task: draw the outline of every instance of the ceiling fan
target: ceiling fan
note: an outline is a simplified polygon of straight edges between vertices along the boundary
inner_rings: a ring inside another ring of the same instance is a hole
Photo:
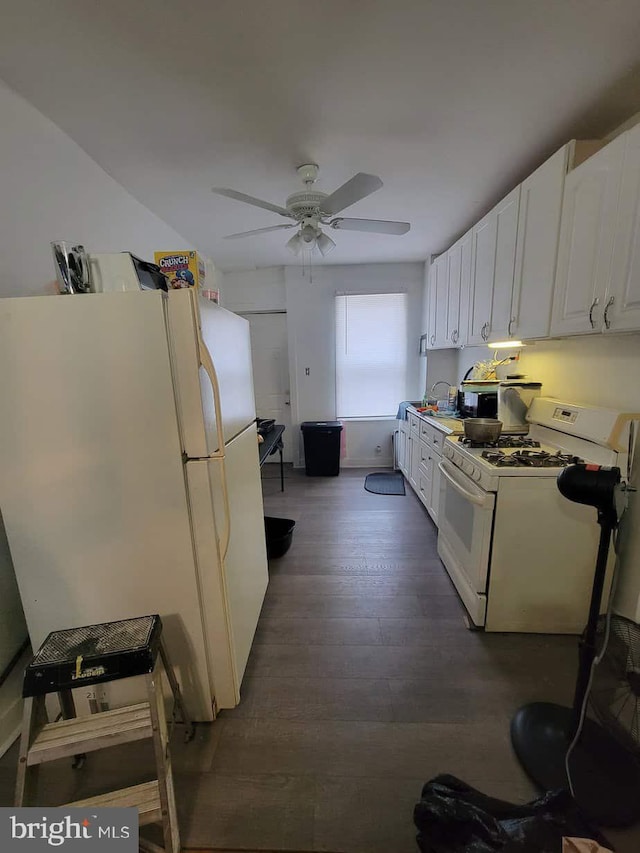
[[[406,222],[337,217],[335,215],[381,188],[384,184],[378,176],[359,172],[330,195],[313,189],[313,184],[317,181],[319,168],[315,163],[298,166],[297,172],[305,186],[305,190],[290,195],[286,200],[284,207],[264,201],[229,188],[214,187],[212,191],[217,194],[277,213],[295,221],[290,223],[275,225],[229,235],[225,239],[236,239],[263,233],[294,228],[299,228],[286,245],[297,256],[303,249],[318,250],[324,257],[336,246],[335,242],[321,229],[321,225],[337,230],[347,230],[381,234],[402,235],[410,230],[410,223]]]

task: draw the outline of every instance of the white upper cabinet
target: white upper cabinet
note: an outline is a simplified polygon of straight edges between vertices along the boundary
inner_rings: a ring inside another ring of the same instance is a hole
[[[472,235],[471,231],[458,240],[449,250],[438,257],[431,266],[429,307],[431,320],[429,330],[428,347],[438,349],[465,346],[467,339],[468,311],[469,292],[471,273],[471,255]]]
[[[427,348],[440,348],[446,345],[445,339],[446,331],[448,261],[447,254],[443,253],[431,263],[428,280]]]
[[[516,252],[520,195],[520,186],[518,186],[503,199],[494,209],[493,214],[496,219],[496,248],[490,324],[487,337],[492,341],[504,340],[509,337],[509,333]]]
[[[492,210],[472,228],[472,250],[471,281],[469,301],[468,343],[471,345],[487,343],[491,326],[491,310],[496,253],[497,220]]]
[[[469,306],[468,343],[481,345],[492,339],[504,338],[508,335],[514,274],[520,189],[519,185],[472,228],[471,276]]]
[[[446,253],[438,257],[434,264],[435,278],[434,276],[436,307],[435,308],[435,326],[433,339],[429,339],[430,345],[435,348],[441,348],[450,346],[447,337],[448,297],[449,263],[449,255]]]
[[[472,234],[470,230],[454,244],[447,254],[449,259],[448,274],[448,305],[446,339],[446,347],[460,347],[465,345],[467,341],[468,311],[471,274],[471,256]]]
[[[431,263],[426,279],[426,297],[424,302],[425,308],[425,315],[423,318],[423,326],[427,339],[427,346],[432,347],[436,337],[436,272],[435,263]]]
[[[447,253],[448,264],[447,269],[447,314],[445,319],[444,334],[444,341],[443,346],[448,347],[452,347],[456,346],[459,335],[460,281],[460,255],[456,243]]]
[[[640,329],[640,124],[626,134],[625,146],[617,221],[609,287],[603,309],[604,330],[610,332],[635,329]]]
[[[521,184],[515,269],[510,321],[507,330],[507,338],[524,339],[543,338],[549,335],[552,303],[564,185],[568,161],[575,146],[570,142],[554,154]]]
[[[627,134],[623,134],[566,175],[562,211],[551,328],[551,335],[566,335],[597,332],[602,330],[609,286],[615,237],[620,185]],[[623,266],[627,261],[620,258],[618,263]]]
[[[468,341],[469,318],[471,285],[472,267],[472,255],[473,237],[472,230],[469,230],[456,245],[460,254],[460,275],[458,335],[455,342],[459,346],[465,346]]]

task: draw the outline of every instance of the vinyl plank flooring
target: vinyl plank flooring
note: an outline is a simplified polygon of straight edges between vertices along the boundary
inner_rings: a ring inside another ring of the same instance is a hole
[[[352,595],[282,594],[274,593],[266,598],[262,611],[264,617],[319,617],[418,616],[423,612],[423,606],[417,595],[377,596],[369,595]],[[449,596],[437,596],[448,601]]]
[[[301,775],[308,776],[319,775],[358,778],[419,778],[425,781],[441,772],[450,772],[466,780],[503,777],[511,780],[515,791],[526,779],[511,750],[508,728],[502,719],[475,724],[437,723],[404,723],[324,721],[304,722],[300,721],[226,718],[225,735],[216,754],[216,771],[224,775],[267,774]]]
[[[256,645],[268,644],[309,645],[377,645],[383,642],[382,631],[379,620],[375,617],[359,617],[347,618],[339,617],[329,618],[309,617],[305,618],[295,617],[273,618],[264,615],[260,620],[254,641]]]
[[[234,719],[247,718],[295,720],[321,720],[391,722],[394,717],[388,680],[378,678],[314,678],[273,676],[269,677],[246,676],[243,682],[241,702],[236,710],[222,713]]]
[[[363,577],[358,575],[347,576],[301,575],[273,576],[270,581],[271,594],[284,594],[359,595],[391,596],[402,595],[456,595],[455,589],[443,572],[406,577],[370,576]]]
[[[291,552],[282,558],[270,562],[270,576],[272,580],[287,575],[340,575],[391,578],[421,578],[426,575],[444,575],[444,569],[439,559],[431,557],[393,557],[382,560],[378,555],[368,556],[361,554],[347,558],[332,557],[316,552],[302,555],[298,552]]]
[[[385,778],[355,779],[336,777],[319,777],[316,782],[315,837],[314,851],[343,851],[349,853],[412,853],[416,851],[416,832],[412,819],[413,807],[418,800],[423,783],[420,778],[399,780]]]
[[[365,470],[345,470],[337,478],[310,478],[288,466],[283,494],[277,469],[263,471],[264,513],[296,520],[292,547],[284,557],[270,562],[270,582],[236,709],[222,711],[215,723],[197,725],[195,740],[185,745],[178,729],[171,743],[183,843],[188,847],[254,850],[331,851],[335,853],[400,853],[416,849],[412,813],[424,782],[443,772],[454,774],[490,795],[522,803],[535,795],[510,746],[509,721],[517,706],[535,700],[570,701],[577,658],[577,638],[475,633],[465,629],[464,611],[437,555],[437,529],[409,487],[405,496],[376,496],[363,490]],[[142,781],[153,769],[153,755],[138,743],[90,757],[82,773],[71,770],[70,762],[57,762],[42,772],[41,803],[51,803],[99,791],[106,781],[115,789],[125,780]],[[15,747],[0,760],[0,805],[12,802],[17,754]],[[619,853],[637,853],[639,833],[633,830],[613,833]]]
[[[440,647],[449,646],[464,648],[475,643],[473,633],[466,630],[462,617],[462,609],[452,609],[450,616],[444,615],[440,619],[429,618],[425,616],[417,617],[385,618],[379,620],[382,642],[387,645],[434,646]]]
[[[504,727],[508,728],[511,717],[521,706],[539,699],[543,686],[545,691],[545,699],[563,704],[571,702],[573,687],[570,683],[560,684],[553,682],[543,683],[530,675],[519,678],[494,678],[490,681],[466,679],[463,683],[455,679],[440,680],[437,684],[423,679],[394,679],[388,681],[393,709],[393,720],[399,722],[440,723],[481,723],[491,720],[502,719]]]
[[[280,676],[306,678],[399,678],[422,679],[434,689],[440,684],[456,685],[462,683],[519,681],[524,678],[534,678],[543,683],[548,678],[552,680],[556,673],[565,671],[566,666],[558,652],[551,654],[541,650],[530,656],[526,668],[522,664],[522,655],[519,649],[493,648],[480,644],[468,645],[463,648],[430,646],[348,645],[307,645],[261,644],[254,646],[247,667],[247,673],[254,676],[271,677]],[[567,662],[573,658],[573,651],[567,653]]]
[[[270,850],[313,850],[313,844],[316,786],[314,778],[278,774],[226,776],[218,773],[203,773],[196,776],[176,775],[176,793],[183,848],[247,849],[247,847]]]

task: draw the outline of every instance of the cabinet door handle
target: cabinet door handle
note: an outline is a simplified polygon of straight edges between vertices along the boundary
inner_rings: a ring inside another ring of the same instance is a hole
[[[516,322],[516,317],[511,317],[508,326],[508,337],[511,338],[512,336],[512,328],[513,324]]]
[[[457,343],[459,336],[458,330],[456,329],[454,330],[453,330],[450,336],[452,343]]]
[[[589,320],[591,328],[595,328],[595,323],[593,317],[593,308],[599,304],[599,297],[595,297],[591,304],[589,311]]]
[[[430,343],[432,347],[435,343],[435,334],[433,334],[432,336],[431,334]]]
[[[614,296],[611,296],[606,305],[604,311],[604,320],[605,326],[608,330],[611,326],[611,322],[608,316],[608,312],[610,307],[614,302]]]

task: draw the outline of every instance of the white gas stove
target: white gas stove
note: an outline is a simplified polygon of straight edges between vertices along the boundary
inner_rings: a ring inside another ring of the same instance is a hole
[[[585,461],[593,464],[626,466],[628,454],[624,436],[628,436],[628,422],[632,415],[611,410],[567,404],[550,398],[536,398],[532,403],[527,416],[530,427],[527,435],[504,435],[495,443],[479,444],[471,443],[462,436],[449,437],[444,445],[443,455],[487,491],[497,491],[498,478],[506,476],[547,477],[556,478],[561,468],[578,461]]]
[[[640,415],[571,404],[549,398],[536,398],[526,415],[531,428],[526,436],[504,436],[494,445],[472,446],[460,436],[449,436],[444,443],[440,486],[438,552],[474,624],[495,631],[579,633],[585,625],[598,539],[595,511],[564,500],[557,489],[556,479],[563,467],[578,461],[621,468],[625,478],[628,460],[629,422]]]

